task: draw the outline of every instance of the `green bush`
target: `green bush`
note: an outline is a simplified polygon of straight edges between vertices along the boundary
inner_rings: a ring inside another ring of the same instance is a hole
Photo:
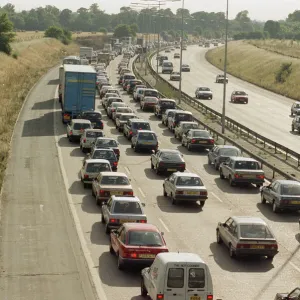
[[[277,83],[282,83],[286,82],[287,78],[289,77],[292,72],[292,63],[282,63],[280,68],[276,73],[275,75],[275,79]]]
[[[45,37],[55,38],[56,39],[60,40],[63,44],[67,45],[71,42],[72,38],[72,33],[69,31],[56,26],[50,26],[45,32]]]
[[[18,59],[19,54],[16,52],[15,51],[12,55],[12,56],[14,59]]]

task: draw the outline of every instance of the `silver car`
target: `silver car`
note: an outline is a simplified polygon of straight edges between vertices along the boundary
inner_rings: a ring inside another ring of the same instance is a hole
[[[108,235],[111,229],[119,228],[122,224],[127,223],[147,223],[147,218],[142,206],[143,206],[139,198],[135,197],[127,197],[111,196],[107,203],[103,203],[102,208],[102,215],[101,220],[104,225],[105,223],[105,230]]]
[[[182,136],[190,129],[197,129],[199,128],[199,124],[197,122],[189,121],[182,121],[174,128],[174,132],[175,138],[179,138],[177,139],[182,140]]]
[[[112,113],[115,112],[118,107],[127,107],[127,105],[123,102],[112,102],[110,106],[108,107],[107,108],[107,114],[109,118],[112,118]]]
[[[126,124],[129,119],[135,119],[133,118],[137,119],[138,117],[133,113],[121,113],[116,119],[116,127],[120,133],[121,131],[122,133],[125,124]]]
[[[93,144],[98,137],[104,137],[104,134],[102,130],[98,129],[85,129],[80,139],[80,147],[83,153],[85,153],[91,149],[93,145]]]
[[[170,80],[173,81],[179,81],[180,79],[180,73],[178,72],[172,72],[170,75]]]
[[[133,136],[131,140],[132,144],[131,143],[131,148],[133,148],[135,152],[137,152],[141,150],[150,150],[148,151],[157,150],[158,148],[158,140],[156,135],[155,132],[148,130],[139,130],[136,135]]]
[[[234,146],[228,145],[217,145],[209,151],[208,156],[208,164],[210,165],[213,163],[216,170],[219,170],[220,164],[223,162],[227,161],[229,157],[236,156],[242,156],[241,150]]]
[[[191,173],[176,172],[164,180],[163,187],[163,192],[165,197],[170,197],[174,206],[178,200],[195,202],[199,201],[202,208],[203,207],[208,197],[208,193],[207,190],[199,176],[197,174]]]
[[[111,166],[109,161],[104,159],[88,159],[84,162],[80,172],[81,181],[86,189],[88,185],[91,185],[93,180],[98,176],[100,172],[110,172],[112,171]]]
[[[70,142],[77,141],[79,141],[85,129],[93,129],[90,121],[85,119],[72,119],[70,123],[70,124],[67,125],[67,138],[68,138]]]
[[[298,115],[300,115],[300,102],[296,102],[292,104],[291,111],[291,116]]]
[[[107,94],[103,97],[102,101],[102,105],[105,109],[106,107],[106,103],[107,105],[108,98],[114,97],[115,98],[120,98],[120,96],[118,94],[114,93],[105,93]]]
[[[117,107],[115,111],[112,112],[112,118],[115,122],[116,118],[117,118],[123,113],[133,113],[133,110],[129,107]]]

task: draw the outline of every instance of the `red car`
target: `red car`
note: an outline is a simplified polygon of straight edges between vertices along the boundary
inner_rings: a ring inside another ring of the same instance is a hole
[[[247,104],[248,102],[248,94],[247,96],[246,92],[242,91],[233,91],[231,97],[231,102],[236,103],[243,103]]]
[[[112,230],[110,234],[110,254],[116,254],[118,261],[118,267],[120,270],[129,265],[133,265],[150,266],[153,262],[157,254],[163,252],[169,252],[162,234],[154,225],[143,223],[124,223],[120,228],[116,230]]]

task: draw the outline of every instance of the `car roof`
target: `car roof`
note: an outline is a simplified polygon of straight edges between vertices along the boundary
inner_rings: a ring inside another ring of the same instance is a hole
[[[113,196],[110,197],[115,201],[119,201],[134,202],[140,202],[140,199],[138,197],[134,196],[130,197],[118,196],[113,195]],[[106,172],[101,172],[104,173]],[[114,173],[116,172],[111,172]]]
[[[110,164],[110,162],[108,160],[104,159],[87,159],[86,161],[87,165],[89,163],[106,163]]]
[[[232,145],[216,145],[216,147],[223,149],[225,148],[230,149],[236,149],[241,150],[237,147]]]
[[[257,160],[254,160],[256,159],[245,157],[240,156],[236,157],[230,157],[230,159],[237,161],[241,160],[244,161],[253,161],[257,162]]]
[[[195,121],[181,121],[180,124],[197,124],[197,125],[199,124]]]
[[[163,152],[176,153],[180,154],[180,151],[179,150],[169,149],[161,149],[158,151]]]
[[[129,230],[129,231],[133,230],[148,231],[159,232],[158,228],[155,225],[147,223],[124,223],[123,226],[125,228]]]
[[[205,262],[201,259],[199,255],[194,253],[187,253],[181,252],[183,253],[177,252],[162,252],[157,255],[157,258],[163,262],[163,264],[174,263],[182,262],[182,263],[186,262],[195,263],[200,263],[205,264]]]
[[[179,176],[182,177],[195,177],[200,178],[200,176],[198,174],[194,173],[177,172],[176,172],[173,173],[173,174],[179,177]]]
[[[99,151],[104,151],[111,152],[115,153],[113,149],[109,148],[96,148],[95,147],[94,152]]]
[[[295,180],[290,180],[278,179],[280,180],[275,180],[275,181],[280,183],[281,184],[293,184],[300,185],[300,182]]]
[[[183,111],[178,111],[175,113],[182,113],[187,114],[191,114],[193,113],[189,111],[185,111],[181,110]]]
[[[143,119],[133,119],[130,121],[135,122],[144,122],[148,123],[150,122]]]
[[[84,119],[72,119],[72,122],[75,123],[85,123],[89,124],[92,123],[88,120]]]
[[[138,133],[151,133],[155,134],[155,132],[150,130],[138,130]]]
[[[106,171],[108,172],[101,172],[102,176],[121,176],[126,177],[128,176],[124,173],[120,172],[112,172]]]
[[[168,98],[162,98],[158,100],[161,101],[169,101],[176,102],[176,100]]]
[[[84,131],[86,132],[103,132],[103,130],[99,129],[97,129],[89,128]]]
[[[267,225],[265,221],[262,219],[258,217],[246,216],[233,216],[231,217],[234,221],[234,222],[241,225],[242,224],[262,224]]]

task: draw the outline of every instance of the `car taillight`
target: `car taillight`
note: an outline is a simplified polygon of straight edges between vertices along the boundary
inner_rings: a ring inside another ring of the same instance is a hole
[[[239,174],[234,174],[234,177],[237,178],[242,178],[244,176]]]
[[[85,174],[84,177],[85,179],[90,177],[88,176],[90,175]]]
[[[256,178],[259,179],[264,179],[266,177],[263,175],[256,175]]]
[[[116,166],[118,165],[118,162],[113,162],[113,165]]]
[[[207,191],[201,191],[200,194],[202,196],[206,196],[207,195]]]
[[[157,294],[157,300],[163,300],[164,299],[164,295],[162,294]]]
[[[85,139],[84,137],[83,142],[86,143],[86,138]]]
[[[114,151],[117,155],[118,154],[120,153],[119,149],[114,149]]]
[[[137,223],[147,223],[147,220],[138,220]]]
[[[110,194],[110,192],[109,191],[101,190],[99,192],[100,196],[109,196]]]
[[[207,300],[213,300],[213,295],[207,295]]]
[[[195,143],[196,141],[197,140],[193,139],[192,138],[191,143]]]
[[[246,244],[238,243],[236,246],[237,249],[241,249],[250,248],[250,244]]]
[[[160,166],[164,166],[164,162],[160,162],[159,165]]]
[[[117,223],[117,220],[115,219],[109,219],[109,223]]]
[[[133,191],[126,191],[122,193],[124,194],[122,195],[133,196]]]
[[[131,135],[134,133],[131,131],[128,133]]]
[[[183,194],[183,191],[176,191],[176,194],[181,195]]]
[[[111,112],[115,112],[115,109],[113,108],[112,107]]]
[[[135,253],[130,253],[130,257],[133,258],[137,258],[138,257],[137,253],[133,252]]]
[[[289,200],[285,199],[281,199],[280,203],[281,202],[283,204],[289,204]]]
[[[214,139],[210,139],[209,142],[212,144],[214,144],[215,140],[214,142]]]
[[[72,135],[73,133],[72,129],[69,133],[69,135]]]

